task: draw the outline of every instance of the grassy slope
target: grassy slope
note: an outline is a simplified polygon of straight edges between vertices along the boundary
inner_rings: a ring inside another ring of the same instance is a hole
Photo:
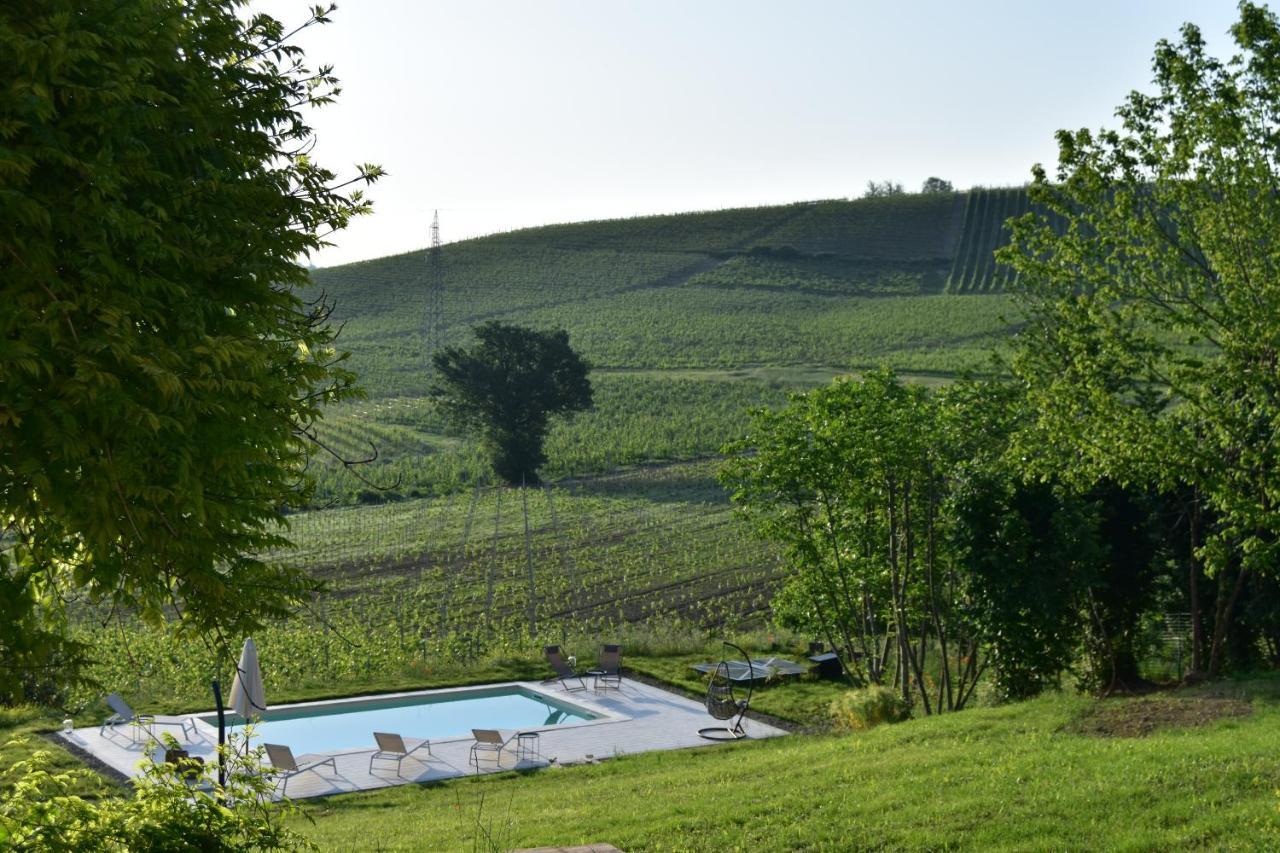
[[[930,324],[910,326],[921,309],[918,299],[873,305],[871,296],[919,297],[938,293],[944,285],[959,238],[964,209],[961,197],[947,194],[797,205],[553,226],[458,242],[445,247],[445,343],[462,342],[472,324],[489,318],[565,327],[596,365],[612,367],[716,366],[772,363],[865,366],[882,361],[913,369],[955,370],[972,362],[940,356],[959,342],[998,335],[1003,300],[976,300],[962,310],[949,300],[943,308],[928,308]],[[421,251],[314,272],[318,284],[338,302],[335,318],[345,322],[344,341],[374,396],[421,393],[420,375],[431,343],[421,337],[425,307],[426,259]],[[807,256],[796,258],[737,257],[732,254],[757,246],[799,248]]]
[[[500,831],[509,821],[508,846],[565,845],[605,840],[625,850],[929,849],[1056,850],[1204,848],[1275,850],[1280,841],[1275,781],[1280,775],[1280,710],[1273,681],[1247,688],[1257,696],[1252,717],[1221,721],[1199,730],[1166,730],[1145,738],[1102,739],[1061,731],[1093,702],[1077,696],[1052,696],[1022,704],[916,721],[850,736],[795,737],[693,751],[625,757],[598,765],[345,796],[306,806],[314,825],[308,830],[325,849],[407,850],[472,849],[477,810]]]
[[[851,735],[793,736],[773,741],[623,757],[592,766],[398,788],[307,803],[301,827],[326,850],[471,850],[477,815],[494,825],[509,847],[608,841],[625,850],[932,849],[1019,850],[1277,849],[1280,839],[1276,778],[1280,778],[1280,680],[1271,679],[1211,687],[1216,694],[1252,699],[1253,716],[1219,721],[1201,729],[1165,730],[1146,738],[1095,738],[1063,730],[1097,704],[1084,696],[1056,695],[1012,706],[979,709]],[[38,738],[23,747],[3,747],[12,736],[33,736],[56,726],[57,718],[22,708],[0,713],[0,767],[38,748],[51,749],[60,768],[78,765],[65,751]],[[493,661],[466,674],[455,672],[359,685],[362,692],[536,676],[541,668],[526,661]],[[767,690],[759,704],[769,711],[819,717],[831,687],[811,684]],[[647,671],[673,671],[688,663],[684,658],[636,658],[633,665]],[[278,701],[311,699],[335,693],[317,686],[279,694]],[[88,712],[78,716],[82,725],[97,719]]]
[[[829,202],[548,226],[446,245],[445,327],[439,343],[423,339],[427,258],[419,251],[315,272],[317,283],[338,304],[334,318],[344,323],[343,342],[373,399],[367,406],[341,408],[320,431],[349,456],[363,456],[372,440],[379,450],[379,462],[365,470],[379,483],[400,481],[399,494],[445,492],[486,473],[471,443],[449,435],[422,397],[429,351],[435,343],[465,344],[472,324],[488,319],[568,329],[575,345],[600,370],[597,411],[555,431],[548,446],[548,477],[606,470],[616,465],[710,454],[741,432],[746,407],[778,404],[783,396],[754,373],[771,368],[819,378],[887,363],[902,371],[945,377],[989,367],[989,352],[1008,335],[1009,301],[1001,294],[961,298],[941,295],[966,223],[964,195],[940,195]],[[332,462],[321,459],[322,499],[352,500],[365,486]],[[802,256],[778,255],[777,248],[790,246]],[[705,382],[707,371],[721,371],[721,381]],[[644,384],[629,381],[636,372],[646,372]],[[752,248],[769,248],[773,254],[749,254]],[[695,424],[694,430],[674,429],[676,423]]]
[[[608,841],[626,850],[933,849],[1020,850],[1277,849],[1280,839],[1276,778],[1280,778],[1280,680],[1274,678],[1182,692],[1187,697],[1212,693],[1252,699],[1253,716],[1219,721],[1201,729],[1165,730],[1145,738],[1097,738],[1063,731],[1098,703],[1085,697],[1063,694],[1010,706],[980,709],[849,735],[793,736],[772,741],[624,757],[589,766],[400,788],[309,802],[299,826],[327,850],[472,850],[477,816],[494,826],[508,847]],[[66,751],[37,738],[22,748],[2,745],[13,736],[33,736],[56,727],[57,718],[22,708],[0,713],[0,767],[38,748],[52,750],[58,767],[78,766]],[[363,692],[537,676],[542,668],[525,660],[492,661],[466,674],[459,671],[358,685]],[[817,719],[833,691],[829,685],[811,684],[770,688],[758,704],[773,713]],[[636,668],[651,672],[678,672],[688,661],[681,658],[628,658]],[[277,701],[312,700],[336,691],[315,686],[281,693]],[[86,712],[77,721],[86,725],[97,718]]]
[[[760,607],[779,568],[774,549],[750,539],[735,517],[709,463],[692,463],[573,482],[524,495],[510,489],[498,495],[493,490],[365,508],[339,509],[296,515],[290,520],[299,546],[291,559],[340,585],[347,594],[361,593],[360,606],[380,612],[383,619],[390,595],[405,592],[421,620],[432,628],[441,606],[448,604],[450,624],[461,631],[483,620],[487,579],[495,582],[495,619],[523,623],[529,592],[527,559],[534,561],[536,616],[544,630],[601,620],[631,622],[676,616],[708,618],[723,605],[740,614]],[[529,540],[526,552],[524,509],[528,509]]]
[[[597,372],[592,378],[596,402],[594,410],[554,422],[546,440],[548,462],[540,471],[545,479],[597,473],[656,459],[681,460],[707,455],[741,434],[748,408],[778,405],[786,400],[787,389],[809,384],[815,380],[769,377],[745,382],[724,373],[714,376],[682,376],[669,371],[650,374]],[[369,455],[369,441],[375,442],[379,458],[361,469],[366,478],[381,484],[399,483],[394,496],[443,493],[484,478],[486,463],[470,443],[448,432],[431,399],[405,396],[337,407],[327,415],[324,427],[327,443],[350,459]],[[367,487],[330,464],[316,468],[322,491],[328,495],[350,494]],[[819,381],[829,380],[835,371],[827,369]]]

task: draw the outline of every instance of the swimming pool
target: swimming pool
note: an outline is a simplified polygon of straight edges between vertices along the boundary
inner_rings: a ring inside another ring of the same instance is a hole
[[[384,698],[372,698],[268,709],[254,728],[254,741],[285,744],[296,754],[373,748],[373,731],[397,733],[409,738],[440,739],[470,735],[471,729],[536,729],[598,719],[598,715],[550,695],[511,684],[500,687],[457,690]],[[236,715],[227,715],[229,731],[237,731],[245,722]],[[216,728],[218,717],[206,715],[199,719]]]

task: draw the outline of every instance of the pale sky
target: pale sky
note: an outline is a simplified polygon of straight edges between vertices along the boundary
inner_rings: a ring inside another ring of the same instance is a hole
[[[313,63],[333,63],[344,88],[338,102],[313,114],[319,162],[340,172],[356,162],[379,162],[390,174],[370,191],[377,211],[334,237],[338,244],[312,260],[324,266],[424,247],[433,210],[438,209],[445,241],[538,224],[860,195],[868,180],[894,179],[915,190],[929,174],[949,179],[958,187],[1023,183],[1033,162],[1055,163],[1054,130],[1116,124],[1112,112],[1131,88],[1148,88],[1152,50],[1159,37],[1174,38],[1184,20],[1200,24],[1217,56],[1227,53],[1236,4],[1227,0],[1154,0],[847,2],[723,0],[454,0],[346,0],[329,23],[299,40]],[[314,0],[261,0],[250,6],[290,22],[300,20]]]

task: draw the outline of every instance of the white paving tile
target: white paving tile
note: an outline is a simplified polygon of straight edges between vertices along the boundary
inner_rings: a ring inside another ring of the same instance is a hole
[[[403,761],[398,772],[391,763],[378,764],[370,773],[369,758],[374,749],[371,732],[367,749],[323,753],[334,757],[336,767],[325,766],[298,774],[285,782],[284,792],[295,799],[432,781],[471,774],[541,767],[550,763],[571,764],[634,753],[709,745],[710,741],[699,736],[697,729],[717,725],[701,703],[649,685],[625,679],[621,688],[567,692],[554,683],[520,682],[484,686],[511,686],[546,693],[600,715],[599,719],[555,726],[530,727],[520,731],[537,732],[540,757],[517,760],[514,738],[497,763],[485,755],[479,770],[468,763],[472,737],[432,740],[430,757],[420,753]],[[140,774],[139,762],[149,760],[147,736],[135,740],[129,725],[101,731],[95,727],[77,729],[59,736],[130,778]],[[171,731],[191,754],[212,761],[217,738],[216,729],[199,718],[208,714],[195,715],[197,733],[188,744],[177,728],[157,727],[156,732]],[[743,722],[750,738],[786,735],[786,731],[749,719]],[[459,693],[475,690],[476,686],[378,696],[382,698]],[[283,708],[330,705],[349,699],[274,707]],[[405,731],[406,739],[428,734]]]

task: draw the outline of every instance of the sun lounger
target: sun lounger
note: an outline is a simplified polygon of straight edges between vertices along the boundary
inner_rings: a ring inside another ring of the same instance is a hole
[[[501,751],[517,736],[514,731],[498,730],[473,729],[472,733],[475,740],[470,750],[469,763],[479,769],[480,753],[489,753],[493,755],[496,762],[501,764]]]
[[[104,733],[107,728],[126,723],[141,727],[154,737],[153,726],[159,725],[176,726],[180,728],[184,737],[189,741],[197,732],[194,718],[187,716],[170,716],[146,714],[137,714],[118,692],[106,696],[106,702],[113,712],[100,726],[100,734]]]
[[[564,689],[570,691],[585,690],[587,685],[582,675],[576,672],[563,657],[558,645],[544,646],[544,654],[548,663],[555,673],[555,677],[547,680],[558,680]]]
[[[412,748],[407,748],[404,739],[401,735],[393,733],[373,732],[378,749],[370,757],[369,770],[372,774],[374,762],[379,760],[396,762],[396,774],[400,774],[401,763],[418,751],[425,748],[427,755],[431,755],[430,740],[424,740]]]
[[[270,744],[263,744],[274,773],[281,781],[281,793],[283,793],[289,779],[299,774],[326,764],[330,765],[336,774],[336,762],[333,756],[328,756],[304,754],[295,759],[290,748],[284,745]]]

